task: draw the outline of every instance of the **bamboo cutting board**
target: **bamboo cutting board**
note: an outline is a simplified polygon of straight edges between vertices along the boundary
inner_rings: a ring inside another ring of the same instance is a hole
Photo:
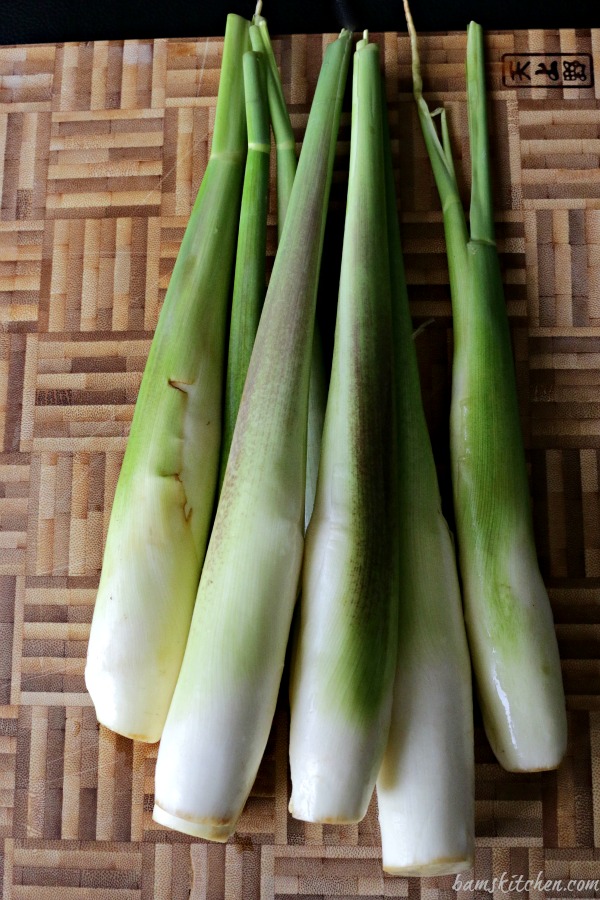
[[[281,702],[263,764],[235,838],[227,845],[208,844],[161,828],[151,820],[156,746],[133,743],[98,727],[83,681],[84,659],[108,518],[138,386],[158,313],[208,154],[219,73],[222,39],[0,47],[0,882],[5,900],[160,900],[343,896],[449,898],[455,878],[420,880],[382,877],[375,805],[359,826],[310,826],[288,817],[287,707]],[[488,39],[498,236],[514,340],[523,425],[531,470],[537,544],[557,623],[569,709],[570,740],[567,758],[557,773],[508,775],[495,763],[479,724],[477,728],[477,878],[600,879],[600,84],[594,87],[591,66],[600,74],[600,30],[489,34]],[[376,36],[383,50],[410,292],[416,323],[433,320],[418,338],[425,401],[447,500],[447,431],[451,319],[441,214],[410,95],[407,36],[394,33]],[[424,79],[429,98],[447,106],[466,198],[470,160],[466,135],[463,34],[423,38]],[[303,133],[325,43],[334,37],[299,35],[274,42],[297,137]],[[350,121],[346,113],[341,130],[332,206],[341,214]],[[550,892],[546,896],[599,896],[597,886]],[[492,896],[481,888],[457,891],[461,898]],[[274,198],[268,244],[275,251]]]

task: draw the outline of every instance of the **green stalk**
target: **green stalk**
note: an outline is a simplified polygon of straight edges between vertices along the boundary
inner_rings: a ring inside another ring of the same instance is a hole
[[[469,239],[468,231],[457,182],[449,139],[445,109],[437,110],[431,113],[422,93],[422,82],[417,37],[406,0],[404,5],[411,41],[413,90],[422,132],[442,206],[452,297],[460,290],[467,278],[467,254],[466,250]],[[443,145],[438,135],[433,117],[440,114],[442,130]]]
[[[387,132],[387,110],[384,105],[387,224],[391,280],[396,410],[399,574],[399,638],[391,726],[377,787],[384,870],[393,874],[424,876],[448,874],[471,868],[474,849],[474,762],[471,671],[454,550],[448,526],[442,514],[436,469],[423,407],[398,222],[390,142]]]
[[[328,391],[328,381],[325,369],[321,334],[318,322],[315,322],[311,355],[311,364],[308,415],[306,479],[305,496],[305,529],[307,529],[313,512],[317,486],[318,475],[321,453],[322,439]]]
[[[397,538],[395,526],[394,460],[390,444],[390,424],[393,420],[392,326],[385,207],[385,180],[381,117],[379,46],[368,43],[366,32],[354,55],[351,146],[348,194],[331,380],[327,403],[316,500],[307,535],[303,574],[298,642],[294,658],[290,694],[291,707],[290,756],[292,787],[290,810],[294,817],[316,822],[357,822],[365,815],[382,758],[389,727],[397,638]]]
[[[492,184],[488,141],[487,104],[485,85],[485,67],[482,28],[472,21],[468,27],[466,72],[469,134],[472,155],[470,221],[471,242],[478,241],[490,243],[495,249],[494,213],[492,199]]]
[[[211,156],[186,229],[155,332],[141,384],[112,509],[84,676],[100,722],[117,732],[141,740],[159,740],[183,656],[210,525],[218,473],[226,320],[246,147],[241,59],[248,46],[248,21],[228,15]]]
[[[268,71],[267,84],[269,110],[276,144],[277,166],[277,210],[278,237],[280,241],[297,167],[296,147],[295,138],[288,111],[266,21],[259,11],[263,4],[259,4],[250,29],[250,37],[253,49],[264,54]]]
[[[509,770],[527,771],[554,768],[560,763],[566,747],[566,716],[558,650],[549,600],[539,571],[534,542],[528,482],[509,329],[498,257],[494,237],[485,93],[482,30],[476,23],[469,24],[467,46],[467,88],[472,167],[471,235],[467,231],[451,161],[447,126],[443,125],[441,146],[422,95],[415,31],[405,2],[413,50],[414,89],[422,128],[443,207],[454,321],[453,383],[450,422],[453,487],[467,631],[486,732],[498,760]]]
[[[327,48],[312,107],[282,237],[274,265],[247,376],[214,525],[200,583],[187,648],[157,758],[154,819],[180,831],[223,842],[232,833],[256,775],[272,724],[298,585],[304,545],[304,506],[307,414],[310,362],[316,297],[326,214],[352,36],[346,31]]]
[[[221,451],[220,482],[222,484],[248,367],[258,326],[266,288],[266,235],[269,180],[270,132],[265,69],[263,55],[249,50],[243,57],[244,80],[248,143],[248,149],[241,206],[233,292],[227,368],[223,441]]]
[[[268,88],[269,110],[276,144],[277,172],[278,238],[281,237],[297,166],[295,138],[266,21],[260,13],[263,0],[259,0],[250,30],[250,38],[254,49],[264,53],[268,68]],[[327,393],[327,381],[319,325],[315,323],[311,362],[308,419],[307,459],[305,502],[305,524],[307,528],[311,517],[315,498]]]

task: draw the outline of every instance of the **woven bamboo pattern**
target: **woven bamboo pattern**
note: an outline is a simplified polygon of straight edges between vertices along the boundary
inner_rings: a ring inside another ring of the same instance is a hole
[[[417,900],[491,898],[485,887],[453,889],[454,878],[397,879],[382,874],[375,800],[361,824],[343,827],[310,825],[289,817],[288,715],[283,691],[265,757],[237,833],[227,845],[210,844],[164,829],[151,820],[156,746],[130,742],[98,726],[83,680],[86,649],[109,515],[140,379],[177,251],[209,154],[223,39],[107,42],[0,48],[0,890],[5,900],[265,900],[288,897],[401,897]],[[506,774],[495,761],[476,720],[476,879],[496,877],[597,880],[595,885],[555,891],[532,886],[528,897],[600,897],[600,30],[487,34],[487,49],[498,240],[514,344],[522,423],[529,460],[538,552],[554,610],[568,701],[570,734],[568,755],[558,772],[527,775]],[[424,396],[446,504],[451,517],[447,443],[452,325],[441,213],[410,92],[409,48],[406,34],[373,35],[382,49],[408,280],[415,325],[430,322],[417,338]],[[423,85],[429,101],[446,105],[465,201],[469,182],[463,33],[422,36]],[[297,138],[302,138],[324,48],[335,36],[297,35],[273,41]],[[593,86],[533,87],[503,84],[504,54],[591,54],[599,82]],[[343,114],[332,194],[332,215],[342,218],[349,146],[349,115]],[[269,255],[275,253],[275,192],[270,198]],[[321,300],[323,321],[332,320],[332,295]],[[334,278],[336,261],[325,254],[324,273]]]

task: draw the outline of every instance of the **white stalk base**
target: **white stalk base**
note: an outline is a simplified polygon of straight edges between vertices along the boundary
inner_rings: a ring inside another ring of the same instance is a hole
[[[419,676],[417,667],[413,668],[414,679],[407,677],[402,691],[403,678],[399,678],[389,742],[377,785],[384,871],[407,876],[442,875],[464,871],[472,866],[474,849],[473,820],[473,738],[469,688],[459,667],[451,660],[437,668],[425,663]],[[419,677],[426,686],[419,691]]]
[[[383,870],[389,874],[404,877],[435,877],[447,875],[458,874],[470,870],[473,866],[473,859],[470,857],[459,857],[455,859],[449,858],[442,858],[435,860],[428,860],[421,863],[416,860],[413,863],[406,866],[401,865],[397,866],[383,863]]]
[[[236,821],[219,825],[207,821],[203,823],[194,821],[175,815],[164,810],[155,803],[153,810],[153,820],[160,824],[172,829],[192,836],[223,843],[235,832]]]
[[[409,876],[453,874],[471,868],[474,851],[474,746],[470,666],[453,549],[447,526],[440,513],[420,524],[406,557],[403,572],[406,593],[401,599],[400,640],[391,727],[385,754],[377,782],[377,791],[384,871]]]
[[[389,718],[389,704],[385,704],[384,713],[363,732],[357,724],[343,721],[332,712],[326,713],[311,709],[311,695],[314,699],[314,686],[309,678],[294,695],[295,704],[290,733],[290,762],[292,777],[292,793],[289,805],[290,814],[295,818],[308,822],[326,824],[349,824],[359,822],[364,818],[371,798],[381,755],[377,748],[381,743],[381,734],[385,735]]]

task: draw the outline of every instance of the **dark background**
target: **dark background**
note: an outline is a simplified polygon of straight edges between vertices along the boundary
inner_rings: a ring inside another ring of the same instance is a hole
[[[234,12],[250,18],[254,10],[254,0],[219,0],[204,3],[198,0],[64,0],[4,0],[0,5],[0,44],[167,37],[223,35],[226,12]],[[598,0],[483,0],[413,0],[411,9],[419,31],[463,30],[470,19],[474,18],[487,29],[566,28],[587,28],[600,26],[600,5]],[[343,25],[359,31],[366,27],[373,32],[405,30],[401,0],[322,0],[303,0],[291,3],[280,0],[265,0],[263,11],[268,20],[271,34],[336,32]]]

